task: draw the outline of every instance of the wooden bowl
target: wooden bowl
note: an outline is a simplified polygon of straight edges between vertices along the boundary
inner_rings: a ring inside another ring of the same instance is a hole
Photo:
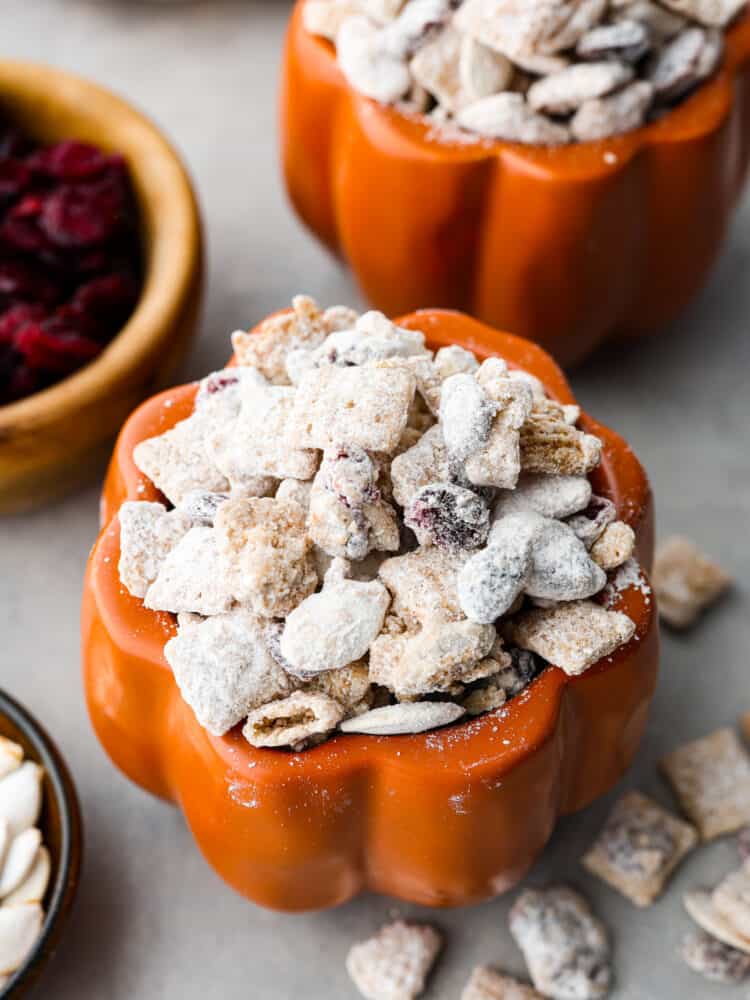
[[[0,514],[17,512],[57,498],[96,474],[99,459],[105,457],[110,443],[126,416],[141,399],[167,384],[196,330],[202,285],[202,239],[199,212],[188,175],[176,152],[152,123],[123,100],[95,84],[58,69],[32,63],[0,60],[0,106],[27,134],[45,143],[74,138],[123,155],[127,161],[140,211],[144,257],[144,281],[140,299],[128,322],[97,359],[62,381],[21,401],[0,407]]]
[[[16,702],[0,689],[0,735],[19,743],[24,749],[26,756],[44,767],[42,812],[39,825],[51,857],[52,872],[44,903],[45,917],[41,933],[24,965],[11,977],[2,993],[3,1000],[15,1000],[25,994],[54,953],[71,910],[79,883],[82,849],[82,826],[79,804],[73,783],[65,763],[44,729]]]

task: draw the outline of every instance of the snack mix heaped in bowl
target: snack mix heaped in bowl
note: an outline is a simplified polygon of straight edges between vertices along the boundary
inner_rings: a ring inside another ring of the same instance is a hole
[[[304,21],[307,31],[335,42],[339,67],[354,90],[383,103],[398,105],[403,111],[426,115],[439,129],[451,125],[469,135],[541,145],[593,141],[628,132],[662,115],[714,73],[723,57],[723,31],[746,6],[745,0],[458,0],[305,0]]]
[[[461,346],[428,351],[423,333],[398,327],[379,313],[357,314],[341,306],[322,311],[301,295],[290,312],[270,318],[258,333],[233,335],[237,364],[201,381],[193,414],[164,433],[136,444],[134,463],[160,490],[168,504],[128,500],[120,508],[120,582],[150,610],[177,615],[177,633],[163,648],[183,697],[207,731],[220,736],[242,722],[244,736],[252,746],[303,749],[337,733],[398,734],[423,732],[498,708],[525,689],[550,662],[577,676],[630,640],[636,626],[626,615],[596,603],[611,575],[633,558],[635,536],[608,499],[593,495],[588,475],[600,461],[601,441],[577,428],[578,408],[549,399],[539,380],[493,356],[482,363]]]

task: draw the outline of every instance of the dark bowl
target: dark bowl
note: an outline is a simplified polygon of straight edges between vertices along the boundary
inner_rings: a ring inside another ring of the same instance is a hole
[[[80,809],[76,792],[68,770],[59,752],[45,731],[29,713],[0,689],[0,734],[20,744],[29,758],[44,767],[42,810],[39,825],[50,854],[52,867],[50,881],[44,901],[45,917],[41,933],[26,961],[0,992],[1,1000],[15,1000],[25,994],[40,974],[45,964],[54,954],[71,911],[79,882],[82,851],[82,827]]]

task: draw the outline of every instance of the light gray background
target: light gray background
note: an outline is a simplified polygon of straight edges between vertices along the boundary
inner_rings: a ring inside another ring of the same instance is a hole
[[[37,713],[59,741],[77,779],[86,819],[85,875],[76,912],[56,960],[34,994],[35,1000],[221,998],[341,1000],[356,996],[342,965],[348,946],[394,913],[433,919],[448,932],[448,947],[432,982],[430,998],[457,998],[474,963],[494,963],[521,974],[524,966],[506,931],[507,899],[466,910],[434,913],[370,896],[331,913],[292,917],[262,911],[231,893],[203,863],[176,811],[149,798],[114,771],[94,739],[85,712],[79,679],[78,606],[84,561],[97,529],[97,492],[93,488],[52,509],[0,523],[0,683]],[[228,352],[228,331],[255,322],[304,289],[326,303],[357,300],[349,277],[315,245],[293,218],[280,187],[276,154],[275,95],[280,46],[288,6],[281,0],[208,0],[192,4],[97,0],[4,0],[0,6],[0,53],[43,60],[100,80],[148,110],[182,149],[194,174],[207,223],[210,265],[205,323],[187,373],[196,376],[221,365]],[[738,591],[689,636],[665,640],[661,681],[646,740],[627,782],[670,801],[653,765],[660,754],[679,742],[731,722],[750,705],[747,604],[750,461],[748,454],[750,204],[746,203],[711,284],[688,316],[659,339],[604,353],[573,374],[573,384],[584,407],[628,437],[652,475],[661,532],[680,530],[692,535],[738,577]],[[563,823],[529,880],[568,879],[586,889],[613,932],[619,1000],[746,996],[747,990],[712,985],[692,974],[674,955],[688,924],[679,902],[684,887],[716,879],[736,861],[732,842],[719,842],[691,856],[660,903],[644,913],[583,873],[576,862],[606,815],[606,801]]]

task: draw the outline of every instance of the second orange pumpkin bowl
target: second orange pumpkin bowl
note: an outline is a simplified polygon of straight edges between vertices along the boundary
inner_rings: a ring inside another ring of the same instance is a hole
[[[348,262],[367,300],[390,316],[429,305],[461,309],[498,328],[535,340],[565,365],[580,361],[607,337],[652,334],[673,321],[701,289],[718,254],[744,182],[750,158],[750,13],[729,29],[725,59],[718,74],[663,119],[631,133],[604,141],[551,148],[492,141],[452,141],[437,136],[435,127],[416,115],[408,116],[354,92],[339,69],[332,44],[307,32],[302,17],[303,0],[298,0],[287,31],[281,95],[281,144],[286,187],[298,215],[323,243]]]
[[[163,654],[164,643],[176,632],[173,615],[149,611],[120,585],[118,508],[125,499],[159,500],[162,496],[132,462],[135,443],[162,432],[191,413],[196,386],[189,385],[160,394],[141,406],[124,426],[115,450],[102,497],[102,530],[88,563],[81,614],[83,669],[89,710],[98,738],[116,765],[143,788],[179,804],[205,857],[229,884],[255,902],[279,910],[300,911],[335,906],[366,889],[427,905],[452,906],[488,899],[516,884],[546,845],[559,815],[579,810],[610,789],[630,765],[641,739],[658,673],[658,634],[654,606],[644,574],[612,592],[609,605],[628,614],[638,626],[632,640],[577,679],[552,666],[508,705],[477,719],[419,735],[383,737],[340,735],[301,753],[252,748],[237,729],[217,738],[202,729],[180,694]],[[483,357],[495,354],[541,378],[552,397],[569,404],[575,399],[559,368],[541,348],[456,313],[426,310],[397,321],[404,326],[423,331],[431,348],[457,343]],[[593,478],[594,490],[613,499],[620,517],[635,528],[640,565],[650,567],[653,547],[653,507],[648,481],[632,451],[620,437],[584,415],[581,426],[603,438],[605,455]]]

